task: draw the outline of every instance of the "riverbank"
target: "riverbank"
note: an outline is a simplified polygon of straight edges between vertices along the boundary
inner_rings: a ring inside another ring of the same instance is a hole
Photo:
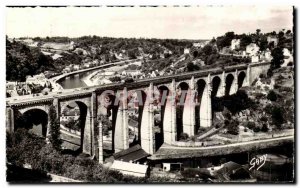
[[[81,80],[88,86],[92,86],[105,84],[109,82],[108,78],[114,76],[116,73],[119,74],[124,70],[130,65],[135,65],[133,64],[140,66],[141,64],[141,62],[136,60],[124,65],[120,65],[120,64],[116,66],[106,68],[99,70],[96,71]]]

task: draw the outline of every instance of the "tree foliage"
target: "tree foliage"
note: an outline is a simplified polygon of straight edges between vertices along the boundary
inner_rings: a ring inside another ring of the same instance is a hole
[[[271,54],[273,58],[271,61],[271,68],[274,69],[280,68],[281,65],[284,61],[283,49],[279,47],[275,48],[271,51]]]
[[[49,110],[50,122],[50,127],[49,134],[50,132],[49,139],[49,140],[53,147],[54,148],[57,150],[60,150],[61,148],[61,144],[62,142],[60,138],[60,122],[56,112],[55,106],[51,105]]]
[[[11,43],[11,42],[7,40],[6,43],[6,80],[19,81],[25,81],[27,75],[31,75],[32,76],[36,74],[38,74],[47,70],[55,70],[55,66],[53,65],[53,61],[51,57],[43,54],[39,49],[35,48],[30,48],[25,45],[15,41]]]

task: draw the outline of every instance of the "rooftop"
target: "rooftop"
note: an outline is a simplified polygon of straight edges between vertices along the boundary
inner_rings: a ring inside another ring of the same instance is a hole
[[[130,161],[135,162],[139,160],[147,157],[151,155],[147,153],[141,148],[141,146],[137,144],[137,145],[134,146],[122,151],[118,152],[114,154],[113,155],[115,160],[124,161],[124,162],[128,162]]]

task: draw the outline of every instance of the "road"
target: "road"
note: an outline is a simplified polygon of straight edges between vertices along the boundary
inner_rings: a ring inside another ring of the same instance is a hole
[[[251,144],[260,143],[264,143],[274,141],[290,139],[294,139],[294,135],[290,135],[292,136],[287,136],[275,138],[266,139],[262,140],[258,140],[250,141],[245,142],[237,143],[222,145],[213,146],[201,147],[182,147],[166,145],[164,145],[160,148],[170,149],[174,149],[181,150],[179,149],[190,150],[201,150],[216,149],[225,148],[225,149],[229,147],[240,146],[245,146]]]

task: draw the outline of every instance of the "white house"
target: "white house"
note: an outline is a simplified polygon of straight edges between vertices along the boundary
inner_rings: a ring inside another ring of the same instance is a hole
[[[284,63],[281,65],[282,67],[287,66],[288,63],[290,62],[294,62],[293,58],[293,54],[286,48],[284,48],[283,51],[284,59]]]
[[[123,70],[121,74],[124,76],[128,76],[135,77],[141,75],[141,71],[139,70],[124,70],[124,72]]]
[[[75,70],[79,70],[80,68],[80,66],[78,65],[73,65],[73,69]]]
[[[256,55],[251,57],[251,62],[254,63],[259,62],[259,56]]]
[[[274,47],[276,47],[278,43],[278,38],[275,36],[268,36],[267,39],[269,45],[271,42],[274,42]]]
[[[63,56],[55,53],[52,57],[53,61],[54,60],[58,59],[62,57]]]
[[[122,173],[122,174],[135,176],[140,177],[147,177],[148,165],[138,164],[128,162],[118,161],[120,160],[115,160],[110,168],[114,170],[116,170]]]
[[[231,50],[235,50],[240,48],[240,39],[233,39],[231,42]]]
[[[190,49],[188,48],[184,48],[184,54],[189,54],[190,53]]]
[[[27,76],[26,79],[26,83],[28,84],[32,84],[43,85],[47,84],[47,80],[44,74],[42,73],[37,75],[31,76]]]
[[[251,56],[257,55],[258,51],[259,51],[259,47],[256,45],[258,44],[252,43],[246,46],[246,53]]]

